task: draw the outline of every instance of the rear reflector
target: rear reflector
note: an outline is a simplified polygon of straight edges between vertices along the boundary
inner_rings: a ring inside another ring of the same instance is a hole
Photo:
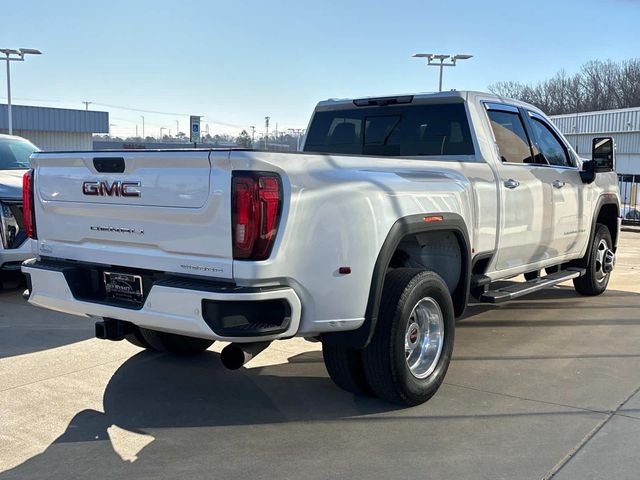
[[[35,222],[33,180],[34,172],[32,168],[23,175],[23,222],[24,228],[28,237],[35,239],[37,238]]]
[[[234,259],[262,260],[268,258],[274,242],[279,220],[281,208],[282,193],[280,177],[275,173],[253,172],[234,172],[232,183],[232,201],[233,255]]]

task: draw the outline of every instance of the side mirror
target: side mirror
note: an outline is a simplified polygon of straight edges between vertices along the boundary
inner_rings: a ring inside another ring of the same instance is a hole
[[[594,138],[592,142],[592,155],[593,169],[595,173],[611,172],[615,170],[615,147],[613,138],[609,137],[600,137],[598,138]]]

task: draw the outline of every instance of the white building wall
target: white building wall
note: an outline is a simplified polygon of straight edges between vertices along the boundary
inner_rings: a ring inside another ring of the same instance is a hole
[[[93,150],[92,133],[84,132],[64,132],[42,131],[14,130],[12,134],[28,139],[42,150],[49,151]]]
[[[575,114],[552,116],[552,120],[582,158],[591,158],[592,139],[596,137],[610,136],[614,138],[616,146],[616,172],[623,174],[631,174],[640,175],[640,107],[581,113]]]

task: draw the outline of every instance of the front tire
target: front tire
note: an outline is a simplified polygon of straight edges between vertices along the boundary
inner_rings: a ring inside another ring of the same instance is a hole
[[[376,329],[370,344],[363,351],[363,362],[367,383],[377,396],[391,402],[410,406],[423,403],[433,396],[441,385],[449,365],[453,349],[455,321],[452,299],[444,280],[437,273],[411,268],[397,268],[388,273],[385,282]]]
[[[171,353],[179,355],[194,355],[203,352],[209,348],[214,342],[211,340],[174,334],[138,327],[143,344],[148,346],[147,348],[161,352]]]
[[[602,294],[607,288],[610,278],[610,274],[615,263],[615,255],[612,250],[613,246],[610,230],[603,224],[597,224],[596,227],[589,259],[586,270],[586,274],[573,280],[574,286],[577,292],[583,295],[593,296]]]

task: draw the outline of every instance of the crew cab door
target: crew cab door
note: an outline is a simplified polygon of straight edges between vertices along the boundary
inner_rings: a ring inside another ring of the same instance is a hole
[[[549,173],[547,181],[551,183],[552,189],[554,228],[554,238],[551,246],[555,256],[562,256],[579,253],[584,245],[584,241],[586,237],[587,213],[585,206],[584,190],[585,185],[581,180],[576,160],[570,153],[569,149],[562,138],[548,121],[540,115],[534,112],[527,111],[529,129],[534,146],[534,152],[540,157],[540,161],[548,164]]]
[[[521,111],[513,105],[486,103],[487,113],[496,144],[500,161],[498,165],[500,201],[500,227],[495,270],[507,270],[547,259],[554,255],[552,247],[554,233],[553,218],[553,195],[551,181],[551,172],[546,165],[540,164],[541,158],[534,154]]]

